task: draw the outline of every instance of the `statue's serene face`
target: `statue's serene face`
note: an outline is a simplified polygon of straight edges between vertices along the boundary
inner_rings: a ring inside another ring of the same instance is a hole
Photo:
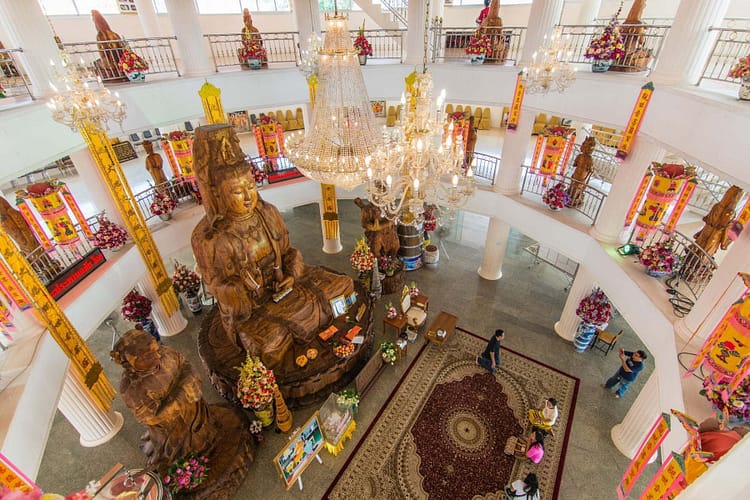
[[[231,176],[222,181],[220,190],[222,199],[226,207],[228,217],[241,216],[249,213],[255,208],[258,198],[256,187],[254,182],[246,178],[240,178]]]

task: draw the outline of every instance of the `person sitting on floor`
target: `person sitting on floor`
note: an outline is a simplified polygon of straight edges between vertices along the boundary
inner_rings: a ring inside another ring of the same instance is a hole
[[[533,432],[528,441],[527,445],[527,449],[524,457],[535,464],[539,464],[544,456],[544,444],[545,434],[541,431],[538,430]]]
[[[488,342],[486,347],[482,354],[476,358],[476,363],[492,373],[496,373],[497,369],[500,364],[500,356],[501,342],[504,338],[504,329],[497,329]]]
[[[504,488],[507,499],[522,498],[529,500],[540,500],[540,493],[538,487],[538,479],[535,473],[530,473],[522,480],[517,480]]]
[[[550,433],[552,427],[556,422],[558,415],[557,400],[554,398],[547,398],[540,409],[530,409],[528,413],[529,420],[534,430],[538,429],[545,433]]]

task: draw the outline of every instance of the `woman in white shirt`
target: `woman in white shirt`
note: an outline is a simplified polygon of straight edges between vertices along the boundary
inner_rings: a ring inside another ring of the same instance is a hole
[[[549,398],[544,401],[542,408],[538,410],[534,409],[529,409],[529,420],[533,428],[536,428],[546,433],[550,432],[552,427],[556,422],[558,415],[557,400],[554,398]]]
[[[540,500],[540,494],[538,488],[538,478],[534,473],[530,473],[522,480],[515,480],[512,484],[505,487],[505,491],[507,499],[517,499],[517,498],[529,500]]]

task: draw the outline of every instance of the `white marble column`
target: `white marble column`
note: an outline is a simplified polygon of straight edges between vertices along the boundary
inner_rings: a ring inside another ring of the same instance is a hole
[[[526,111],[522,109],[520,113],[518,126],[515,131],[506,131],[502,148],[500,166],[498,170],[494,187],[495,192],[506,195],[519,195],[522,175],[522,171],[521,167],[525,160],[529,146],[534,119],[535,114],[530,111]]]
[[[317,0],[293,0],[293,10],[294,18],[299,36],[299,40],[300,50],[304,50],[309,49],[311,36],[316,35],[320,36],[321,32],[321,18],[319,10],[319,4]]]
[[[580,264],[574,280],[570,289],[560,318],[554,325],[555,332],[562,338],[571,342],[574,340],[581,320],[576,314],[576,310],[581,300],[585,297],[589,295],[596,286],[593,275],[588,272],[584,265]]]
[[[592,25],[597,17],[600,11],[602,0],[582,0],[576,22],[581,25]]]
[[[123,416],[111,408],[107,411],[102,410],[93,399],[83,383],[79,379],[76,374],[72,373],[69,368],[58,404],[58,409],[80,434],[80,444],[85,447],[94,447],[105,443],[112,439],[123,426]]]
[[[97,166],[88,148],[84,148],[69,154],[75,166],[80,179],[85,187],[88,195],[87,199],[91,201],[98,211],[105,210],[108,219],[122,226],[123,226],[123,221],[114,201],[109,193],[107,186],[101,175]],[[85,215],[89,216],[94,214],[86,213]]]
[[[694,85],[698,82],[703,67],[710,56],[710,51],[718,34],[714,32],[709,32],[708,28],[712,26],[720,26],[731,2],[730,0],[681,0],[670,29],[664,41],[657,64],[650,77],[657,83]]]
[[[527,22],[527,30],[521,60],[517,66],[521,68],[531,63],[532,58],[532,54],[537,51],[543,43],[545,36],[550,37],[554,27],[559,23],[563,7],[564,0],[533,0],[530,11],[529,18]]]
[[[603,206],[590,233],[598,241],[610,243],[615,243],[627,240],[628,231],[624,230],[625,217],[647,168],[654,161],[660,161],[665,151],[651,140],[641,137],[635,137],[630,153],[626,159],[618,166],[616,175]]]
[[[137,283],[137,287],[141,294],[152,300],[152,312],[151,317],[156,325],[160,336],[167,337],[175,335],[181,332],[186,328],[188,323],[179,307],[170,317],[166,312],[157,294],[151,279],[147,276]]]
[[[622,421],[611,429],[611,437],[614,444],[621,453],[630,459],[634,458],[646,436],[661,412],[659,399],[657,371],[654,371],[648,379]],[[653,462],[656,458],[656,452],[649,462]]]
[[[324,200],[319,203],[319,207],[323,244],[322,251],[327,254],[335,254],[340,253],[343,249],[340,237],[340,224],[338,210],[338,201],[335,197],[332,201],[334,211],[327,213],[324,206],[326,204],[326,200]],[[327,235],[326,226],[326,217],[335,217],[336,221],[335,228],[336,228],[335,235]]]
[[[430,24],[435,17],[444,19],[445,3],[444,1],[436,0],[432,0],[430,7],[431,7],[430,14]]]
[[[198,10],[193,0],[165,0],[172,31],[177,38],[176,42],[182,67],[181,72],[182,76],[205,76],[215,73],[215,66],[209,55],[209,51],[200,26]]]
[[[750,229],[745,228],[737,239],[729,248],[710,281],[689,313],[684,317],[675,322],[675,330],[681,340],[685,343],[693,337],[692,345],[700,345],[710,335],[732,303],[739,299],[744,292],[745,288],[743,281],[736,273],[741,272],[750,273]]]
[[[159,27],[157,14],[154,5],[153,0],[135,0],[136,10],[145,37],[150,38],[162,36],[161,35]]]
[[[488,226],[484,248],[482,262],[477,272],[479,276],[487,280],[499,280],[502,276],[502,266],[507,245],[510,230],[510,226],[496,216],[492,216]]]
[[[425,1],[409,1],[407,15],[408,28],[406,38],[406,48],[405,65],[421,65],[423,60],[425,21],[425,16],[428,15]]]
[[[54,70],[49,62],[54,61],[57,68],[62,68],[59,50],[54,40],[54,34],[37,1],[19,0],[0,0],[0,22],[11,38],[4,41],[6,48],[23,48],[23,53],[17,56],[29,80],[31,92],[34,98],[49,98],[52,94],[52,90],[49,84],[54,78]]]

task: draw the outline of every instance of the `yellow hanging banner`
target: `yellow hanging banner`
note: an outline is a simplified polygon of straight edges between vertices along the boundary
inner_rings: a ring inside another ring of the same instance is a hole
[[[648,463],[666,437],[670,430],[670,415],[666,413],[662,413],[651,428],[642,444],[626,470],[620,483],[617,488],[618,497],[622,499],[630,493],[633,487]]]
[[[206,118],[209,124],[227,123],[226,114],[224,110],[221,98],[221,90],[217,87],[211,84],[206,80],[198,93],[201,99]]]
[[[321,193],[323,210],[324,236],[327,240],[339,239],[339,220],[335,186],[330,184],[321,184]]]
[[[514,131],[517,129],[523,100],[525,92],[525,84],[523,80],[523,72],[519,72],[518,74],[514,91],[514,95],[507,123],[507,130]]]
[[[665,461],[654,476],[644,492],[639,496],[639,500],[657,500],[673,498],[687,486],[680,462],[683,458],[678,454],[672,452],[671,456]]]
[[[617,150],[616,157],[620,159],[625,159],[629,153],[632,142],[640,127],[643,118],[651,98],[654,88],[653,82],[649,82],[642,87],[635,105],[632,111],[627,125],[624,131]]]
[[[80,130],[101,173],[107,187],[116,205],[129,234],[133,239],[140,253],[162,305],[167,315],[171,316],[179,307],[170,276],[167,272],[158,249],[144,219],[141,211],[135,203],[133,195],[109,139],[104,131],[93,124],[89,123],[83,126]]]

